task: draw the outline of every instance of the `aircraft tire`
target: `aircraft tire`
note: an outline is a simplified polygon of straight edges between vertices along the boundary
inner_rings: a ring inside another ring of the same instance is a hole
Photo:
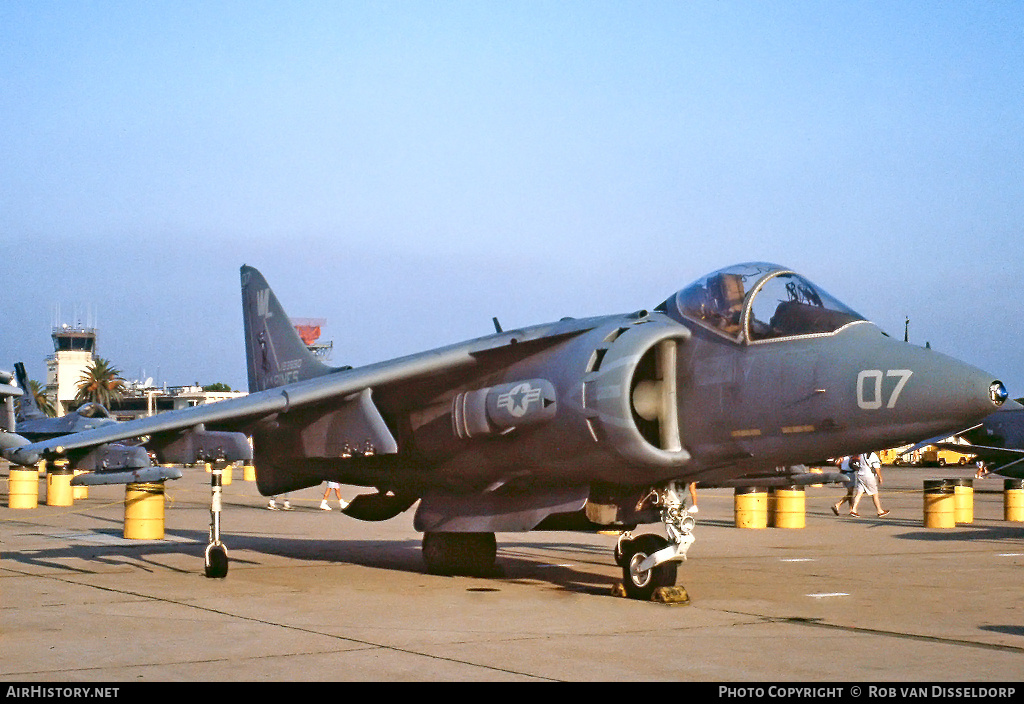
[[[228,571],[228,559],[226,551],[223,546],[217,545],[212,545],[207,548],[205,568],[205,576],[208,578],[225,578]]]
[[[429,574],[449,576],[457,575],[472,576],[485,576],[494,569],[496,557],[496,541],[494,533],[449,533],[429,532],[424,533],[422,547],[424,561]]]
[[[669,542],[660,536],[648,533],[626,543],[623,547],[623,583],[627,596],[635,599],[650,600],[655,590],[661,587],[674,586],[677,578],[678,562],[674,561],[665,562],[644,572],[637,572],[634,567],[643,561],[648,556],[667,546]]]

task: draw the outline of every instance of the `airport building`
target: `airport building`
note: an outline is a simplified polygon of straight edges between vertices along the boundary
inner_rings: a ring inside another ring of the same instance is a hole
[[[51,330],[54,354],[46,358],[47,379],[44,391],[59,417],[77,408],[78,383],[95,359],[97,347],[97,330],[93,327],[63,325]],[[121,399],[111,404],[110,414],[118,420],[126,420],[247,395],[247,392],[206,389],[196,385],[154,387],[150,378],[144,381],[127,382]],[[303,341],[311,351],[323,360],[330,359],[333,342],[320,342],[321,328],[327,322],[321,318],[302,318],[291,321]]]
[[[54,345],[54,354],[46,358],[47,376],[45,391],[59,417],[77,408],[78,383],[96,357],[97,345],[96,328],[65,325],[52,329],[51,337]],[[145,382],[127,382],[122,399],[111,404],[110,414],[118,420],[128,420],[161,412],[209,403],[247,395],[244,391],[205,390],[197,385],[153,387],[150,379]]]

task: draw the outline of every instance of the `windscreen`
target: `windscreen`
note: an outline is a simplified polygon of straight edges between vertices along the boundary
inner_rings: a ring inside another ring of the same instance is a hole
[[[865,319],[802,277],[793,273],[780,273],[766,280],[756,291],[750,308],[748,340],[754,341],[767,339],[834,332],[848,323]]]

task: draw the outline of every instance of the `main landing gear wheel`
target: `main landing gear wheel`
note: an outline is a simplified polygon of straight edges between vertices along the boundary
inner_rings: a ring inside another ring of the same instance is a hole
[[[660,536],[652,534],[645,534],[622,544],[622,559],[623,585],[627,595],[631,598],[649,601],[657,588],[674,586],[677,578],[678,562],[670,561],[657,565],[648,570],[642,571],[638,569],[639,565],[650,555],[668,546],[669,542]]]
[[[452,533],[428,532],[423,535],[422,550],[428,573],[438,575],[447,575],[484,576],[493,571],[496,558],[496,542],[494,533]]]

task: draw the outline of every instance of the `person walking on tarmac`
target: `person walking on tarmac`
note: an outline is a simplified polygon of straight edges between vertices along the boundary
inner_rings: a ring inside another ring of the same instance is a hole
[[[322,510],[328,511],[332,509],[328,504],[328,498],[332,490],[334,491],[338,499],[339,509],[343,510],[347,507],[348,502],[342,498],[340,490],[340,482],[328,481],[321,503],[320,508]]]
[[[883,517],[889,514],[889,511],[882,508],[878,495],[878,485],[883,481],[880,469],[881,463],[877,455],[873,452],[862,456],[861,467],[857,475],[857,489],[851,505],[850,516],[859,517],[857,510],[860,499],[865,494],[871,497],[876,509],[878,517]]]
[[[844,457],[839,463],[840,471],[843,477],[843,482],[847,490],[846,495],[838,502],[831,506],[832,511],[837,517],[841,508],[844,503],[849,503],[852,510],[855,491],[857,484],[857,475],[862,463],[862,459],[860,455]]]

